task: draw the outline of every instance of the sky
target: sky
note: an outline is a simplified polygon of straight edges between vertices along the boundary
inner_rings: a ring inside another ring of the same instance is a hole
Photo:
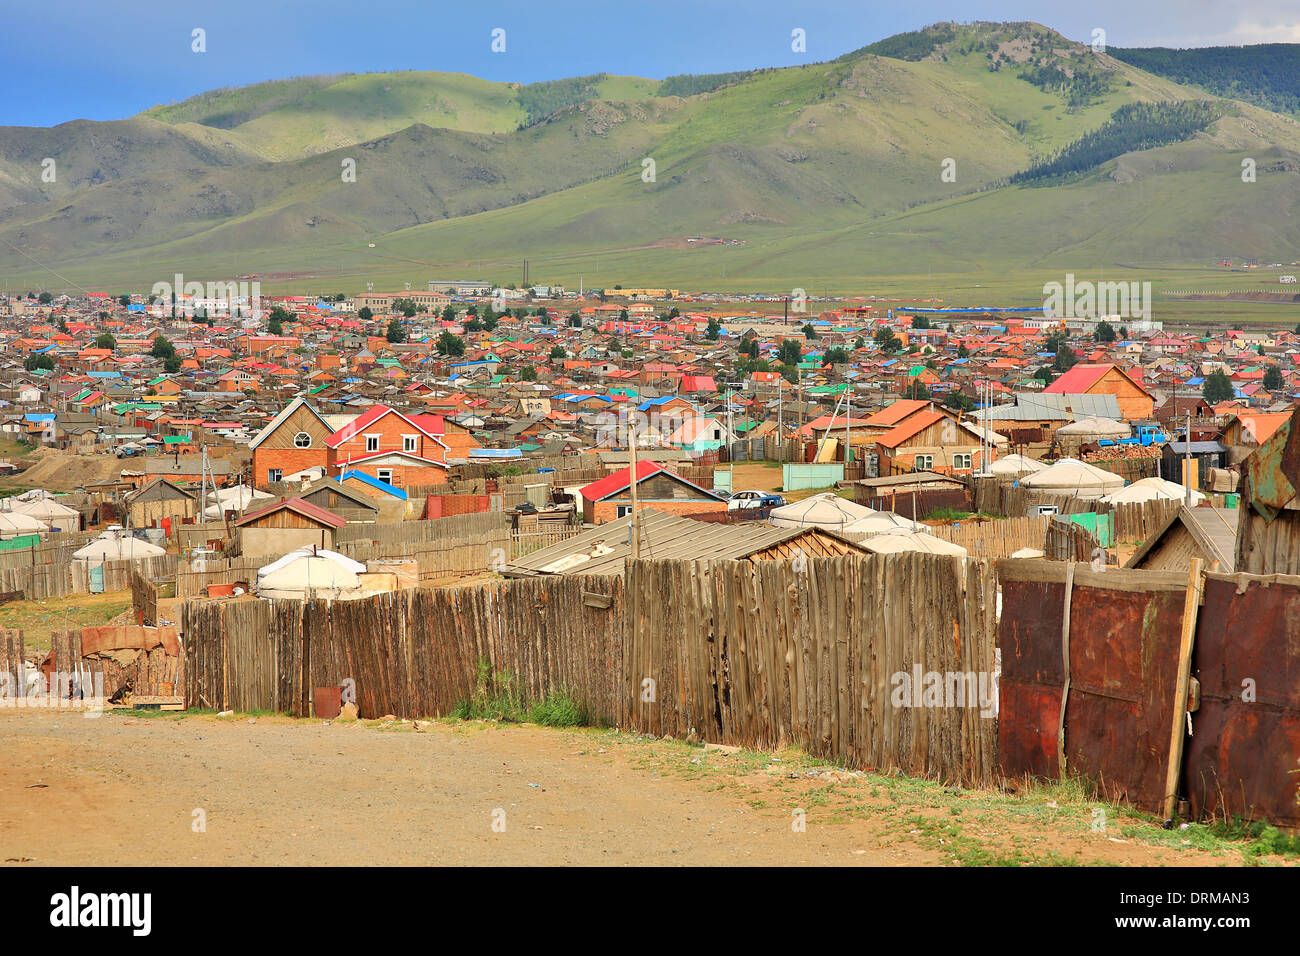
[[[211,89],[301,75],[412,69],[462,72],[497,81],[529,82],[602,72],[656,78],[682,73],[708,73],[827,60],[882,38],[939,21],[1038,21],[1073,39],[1091,43],[1094,29],[1104,29],[1108,46],[1176,46],[1300,42],[1300,0],[1094,0],[1086,4],[1056,0],[913,0],[901,4],[876,0],[725,0],[463,0],[454,4],[431,0],[41,0],[0,11],[0,125],[52,125],[76,119],[119,119]],[[795,29],[804,30],[806,51],[794,52],[791,37]],[[492,51],[493,30],[504,30],[505,52]],[[205,52],[193,51],[195,29],[204,30]]]

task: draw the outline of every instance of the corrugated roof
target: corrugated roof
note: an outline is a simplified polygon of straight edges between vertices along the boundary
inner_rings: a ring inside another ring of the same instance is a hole
[[[1116,395],[1107,393],[1093,394],[1077,394],[1016,393],[1016,403],[1012,405],[1001,405],[972,412],[971,417],[983,420],[987,416],[989,421],[1075,420],[1086,417],[1099,417],[1119,419],[1121,415]]]
[[[804,528],[776,528],[761,522],[726,524],[698,521],[647,508],[640,511],[641,557],[711,560],[733,560],[743,558],[813,531],[835,537],[854,550],[865,552],[861,547],[845,538],[820,529]],[[629,530],[632,517],[628,516],[598,526],[581,534],[515,560],[505,570],[506,576],[527,576],[552,573],[565,574],[621,575],[631,551]]]

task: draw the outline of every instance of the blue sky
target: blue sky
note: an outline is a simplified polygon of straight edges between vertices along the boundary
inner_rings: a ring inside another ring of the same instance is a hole
[[[1292,0],[1097,0],[1088,4],[1014,0],[934,0],[834,2],[830,0],[641,0],[535,0],[531,2],[400,0],[39,0],[22,5],[10,4],[0,18],[4,57],[0,62],[0,125],[52,125],[77,118],[114,119],[214,88],[306,74],[412,69],[459,71],[495,80],[527,82],[600,72],[660,77],[678,73],[714,72],[825,60],[889,35],[941,20],[1036,20],[1078,40],[1090,40],[1094,28],[1104,28],[1112,46],[1194,46],[1221,43],[1300,42],[1300,3]],[[491,52],[491,30],[506,29],[506,53]],[[791,30],[806,31],[807,53],[791,52]],[[191,30],[205,29],[207,53],[191,51]]]

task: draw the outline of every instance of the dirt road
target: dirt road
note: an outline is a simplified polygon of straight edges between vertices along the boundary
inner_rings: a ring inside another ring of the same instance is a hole
[[[1190,865],[1240,862],[1240,854],[1220,847],[1165,846],[1090,832],[1087,805],[1054,810],[1040,800],[1019,804],[1004,795],[949,791],[932,783],[834,771],[794,754],[727,753],[606,731],[435,722],[427,725],[296,721],[281,717],[127,716],[123,711],[88,720],[77,713],[15,711],[0,713],[0,857],[7,865],[556,864],[731,864],[932,865],[1003,862],[1103,862]]]

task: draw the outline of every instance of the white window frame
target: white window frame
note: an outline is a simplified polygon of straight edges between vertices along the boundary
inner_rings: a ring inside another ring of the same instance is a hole
[[[268,483],[280,483],[283,479],[283,470],[279,468],[268,469]]]
[[[419,436],[415,434],[405,434],[401,437],[403,442],[402,451],[408,453],[418,453],[419,449]]]
[[[916,472],[933,470],[933,462],[934,456],[927,454],[918,454],[914,456],[913,472]]]
[[[620,518],[628,516],[632,513],[632,507],[631,503],[626,505],[616,505],[616,518]]]
[[[293,441],[294,447],[298,449],[307,449],[311,448],[313,443],[311,435],[303,430],[294,435]],[[300,443],[301,437],[306,439],[306,443]]]
[[[376,469],[376,477],[378,480],[390,485],[393,485],[393,474],[392,469]]]
[[[365,434],[363,437],[365,445],[366,454],[380,451],[380,442],[383,435],[377,434]]]
[[[953,465],[954,469],[965,470],[972,468],[972,455],[967,453],[958,453],[953,455]]]

